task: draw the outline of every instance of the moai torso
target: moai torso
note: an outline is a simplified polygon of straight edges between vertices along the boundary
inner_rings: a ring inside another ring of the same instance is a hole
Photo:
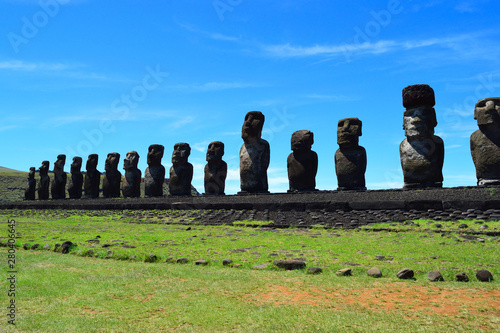
[[[264,115],[258,111],[251,111],[246,115],[244,124],[242,130],[242,136],[244,143],[240,150],[240,185],[242,193],[268,193],[268,184],[267,171],[270,161],[270,148],[269,143],[265,140],[261,139],[261,134],[264,121]]]
[[[224,154],[224,145],[221,141],[216,141],[209,144],[206,157],[207,163],[204,169],[204,186],[206,195],[224,195],[225,187],[225,182],[227,175],[227,164],[221,159]]]
[[[477,185],[500,185],[500,98],[496,98],[486,98],[481,100],[476,103],[474,117],[477,121],[479,129],[471,135],[470,142],[471,153],[476,170]]]
[[[152,145],[149,147],[147,161],[148,159],[148,167],[145,172],[145,197],[154,197],[163,196],[163,185],[165,178],[165,168],[161,164],[161,160],[163,156],[164,152],[164,146],[160,145]]]
[[[188,158],[190,154],[190,148],[189,144],[185,143],[177,143],[174,147],[174,151],[172,157],[172,161],[173,165],[170,169],[169,188],[170,195],[191,195],[191,183],[193,175],[193,166],[188,162]]]
[[[58,155],[57,160],[54,164],[54,178],[51,185],[51,191],[52,199],[65,199],[66,193],[66,189],[67,175],[64,171],[64,168],[66,157],[65,155]]]
[[[107,198],[118,197],[120,196],[120,186],[122,175],[117,169],[120,158],[120,154],[115,152],[116,153],[108,153],[105,163],[105,168],[106,172],[104,176],[103,183],[103,196]]]
[[[314,141],[313,138],[313,133],[307,130],[293,132],[291,140],[291,148],[293,152],[287,157],[287,169],[289,181],[289,192],[302,191],[314,191],[316,186],[315,178],[317,173],[318,161],[318,155],[310,149]]]
[[[35,172],[35,168],[30,166],[30,170],[28,176],[28,180],[27,185],[25,191],[25,200],[35,200],[36,186]]]
[[[357,118],[346,118],[339,121],[337,131],[337,141],[339,148],[335,154],[335,166],[338,183],[338,190],[366,190],[365,179],[365,174],[367,162],[366,150],[358,144],[359,138],[362,134],[362,122]]]
[[[50,161],[43,161],[41,166],[39,172],[40,179],[38,189],[38,196],[39,200],[48,200],[49,198],[50,181],[50,177],[48,176],[49,162]]]
[[[442,175],[442,170],[444,159],[444,144],[441,138],[434,135],[434,129],[437,124],[436,116],[434,108],[435,102],[434,92],[430,86],[426,85],[412,85],[403,89],[403,104],[406,109],[404,113],[403,124],[403,128],[405,131],[406,138],[400,145],[400,156],[404,179],[404,188],[442,187],[443,176]]]
[[[141,179],[142,173],[137,167],[139,159],[139,154],[135,151],[131,151],[127,153],[124,163],[125,176],[123,180],[122,187],[122,193],[124,197],[140,197],[141,194],[140,189]]]
[[[91,154],[88,158],[86,165],[86,173],[84,183],[85,198],[99,198],[99,191],[101,179],[101,173],[97,170],[98,158],[98,154]]]
[[[71,166],[71,174],[68,186],[68,194],[71,199],[79,199],[82,197],[83,175],[81,172],[82,161],[82,157],[74,157]]]

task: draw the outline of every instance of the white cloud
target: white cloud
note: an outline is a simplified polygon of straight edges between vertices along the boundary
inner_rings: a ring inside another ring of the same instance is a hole
[[[199,34],[207,38],[214,39],[212,40],[224,41],[235,42],[239,41],[242,37],[238,37],[230,36],[215,32],[210,32],[199,29],[195,26],[195,25],[183,22],[176,21],[177,24],[181,27],[191,32]]]
[[[196,119],[192,116],[185,116],[187,117],[180,118],[180,119],[176,121],[171,124],[174,128],[178,128],[188,124],[194,121]]]
[[[70,66],[60,63],[35,63],[27,62],[19,60],[10,60],[8,61],[0,61],[0,69],[8,70],[23,71],[61,71],[66,70],[70,68]]]

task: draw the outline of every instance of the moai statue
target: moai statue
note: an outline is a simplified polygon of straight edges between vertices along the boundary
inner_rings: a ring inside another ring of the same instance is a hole
[[[99,198],[99,191],[101,179],[101,173],[97,170],[98,158],[98,154],[90,154],[86,163],[86,173],[84,183],[85,198]]]
[[[470,143],[472,157],[476,170],[477,184],[481,186],[486,185],[500,185],[500,97],[480,99],[475,106],[474,119],[476,119],[480,129],[471,134]]]
[[[138,169],[139,155],[136,151],[129,151],[126,156],[123,167],[125,171],[125,176],[122,183],[122,193],[124,198],[131,197],[140,197],[141,193],[140,189],[142,173],[141,170]]]
[[[30,167],[30,170],[28,176],[28,180],[27,185],[25,191],[25,200],[35,200],[36,185],[35,172],[35,167]]]
[[[71,199],[79,199],[82,197],[83,175],[81,172],[82,161],[82,157],[73,157],[73,160],[71,164],[71,175],[69,180],[68,189],[68,194]]]
[[[403,122],[403,128],[405,132],[406,139],[400,144],[400,156],[404,179],[404,188],[442,187],[443,178],[442,171],[444,159],[444,145],[443,140],[439,137],[434,135],[434,129],[437,124],[435,109],[433,107],[435,104],[435,97],[433,89],[429,86],[425,84],[406,86],[402,91],[403,99],[403,105],[405,108]]]
[[[361,146],[359,146],[359,137],[362,136],[362,122],[357,118],[347,118],[339,120],[337,130],[337,143],[340,147],[335,153],[335,166],[338,183],[338,190],[366,190],[365,181],[365,174],[367,163],[367,159],[366,150]]]
[[[52,199],[65,199],[66,195],[66,189],[67,175],[64,171],[64,167],[66,159],[66,155],[61,154],[57,156],[57,160],[54,164],[54,178],[51,185],[51,191]]]
[[[188,158],[190,154],[191,150],[189,144],[185,143],[178,143],[174,145],[174,149],[172,157],[172,161],[173,165],[170,169],[170,173],[169,186],[170,195],[175,195],[179,196],[184,195],[191,195],[191,183],[193,176],[193,166],[188,162]]]
[[[41,166],[39,170],[40,181],[38,187],[38,196],[39,200],[48,200],[49,198],[50,178],[48,175],[50,161],[43,161]]]
[[[244,142],[240,150],[240,184],[241,190],[240,194],[249,193],[268,193],[268,184],[267,171],[270,161],[270,147],[268,142],[260,137],[265,119],[264,115],[258,111],[251,111],[246,114],[242,130],[242,138]]]
[[[315,179],[317,173],[318,163],[318,156],[311,148],[314,141],[312,132],[307,130],[301,130],[293,132],[291,139],[291,148],[293,152],[287,157],[287,165],[289,184],[289,192],[302,191],[315,191],[316,184]]]
[[[224,144],[219,141],[214,141],[209,144],[206,156],[207,163],[204,169],[204,181],[205,193],[203,194],[210,195],[224,195],[225,187],[225,182],[227,174],[227,163],[222,160],[224,153]]]
[[[121,176],[122,178],[121,172],[117,170],[120,159],[120,153],[113,152],[108,154],[105,163],[105,173],[103,179],[103,183],[102,187],[103,197],[108,198],[120,197],[120,192]]]
[[[156,144],[149,146],[147,160],[148,167],[145,172],[145,197],[154,197],[163,196],[163,185],[165,178],[165,168],[161,164],[161,160],[164,154],[164,146],[162,145]]]

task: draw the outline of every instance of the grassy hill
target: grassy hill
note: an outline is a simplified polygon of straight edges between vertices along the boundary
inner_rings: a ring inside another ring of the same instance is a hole
[[[3,167],[0,167],[0,202],[5,202],[22,201],[24,198],[24,192],[27,184],[28,172],[19,171]],[[169,194],[168,183],[168,178],[163,186],[164,194]],[[196,189],[192,186],[192,195],[199,195]],[[144,195],[144,182],[141,185],[141,191],[143,197]],[[49,177],[53,180],[53,173],[49,172]],[[39,178],[38,173],[35,176],[38,185]],[[68,181],[70,177],[70,174],[68,174]],[[66,193],[66,197],[69,197],[68,193]],[[102,187],[102,180],[101,182],[101,189]]]

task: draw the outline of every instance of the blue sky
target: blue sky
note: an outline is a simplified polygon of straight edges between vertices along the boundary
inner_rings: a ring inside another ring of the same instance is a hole
[[[58,153],[68,154],[67,171],[72,157],[97,153],[100,157],[98,169],[103,170],[106,153],[117,152],[124,158],[127,151],[136,150],[141,155],[139,168],[145,171],[147,150],[150,144],[165,145],[164,167],[170,168],[174,143],[187,142],[193,147],[190,161],[194,166],[193,185],[203,192],[203,170],[208,142],[224,141],[229,172],[225,192],[231,194],[239,190],[239,150],[242,143],[241,128],[246,111],[261,110],[266,116],[263,136],[271,145],[271,164],[268,172],[270,192],[284,192],[288,187],[286,164],[292,132],[304,129],[312,130],[316,139],[312,149],[319,154],[317,189],[332,190],[337,188],[334,163],[337,121],[342,118],[357,117],[363,121],[363,134],[359,143],[367,149],[368,161],[366,180],[368,189],[399,188],[403,183],[398,144],[404,139],[401,91],[406,85],[428,83],[436,93],[437,133],[445,141],[444,187],[475,185],[475,171],[470,154],[469,137],[477,128],[473,115],[474,103],[482,98],[500,95],[500,5],[495,1],[427,1],[219,0],[106,0],[0,0],[0,62],[1,166],[28,171],[30,166],[40,167],[42,160],[55,161]]]

